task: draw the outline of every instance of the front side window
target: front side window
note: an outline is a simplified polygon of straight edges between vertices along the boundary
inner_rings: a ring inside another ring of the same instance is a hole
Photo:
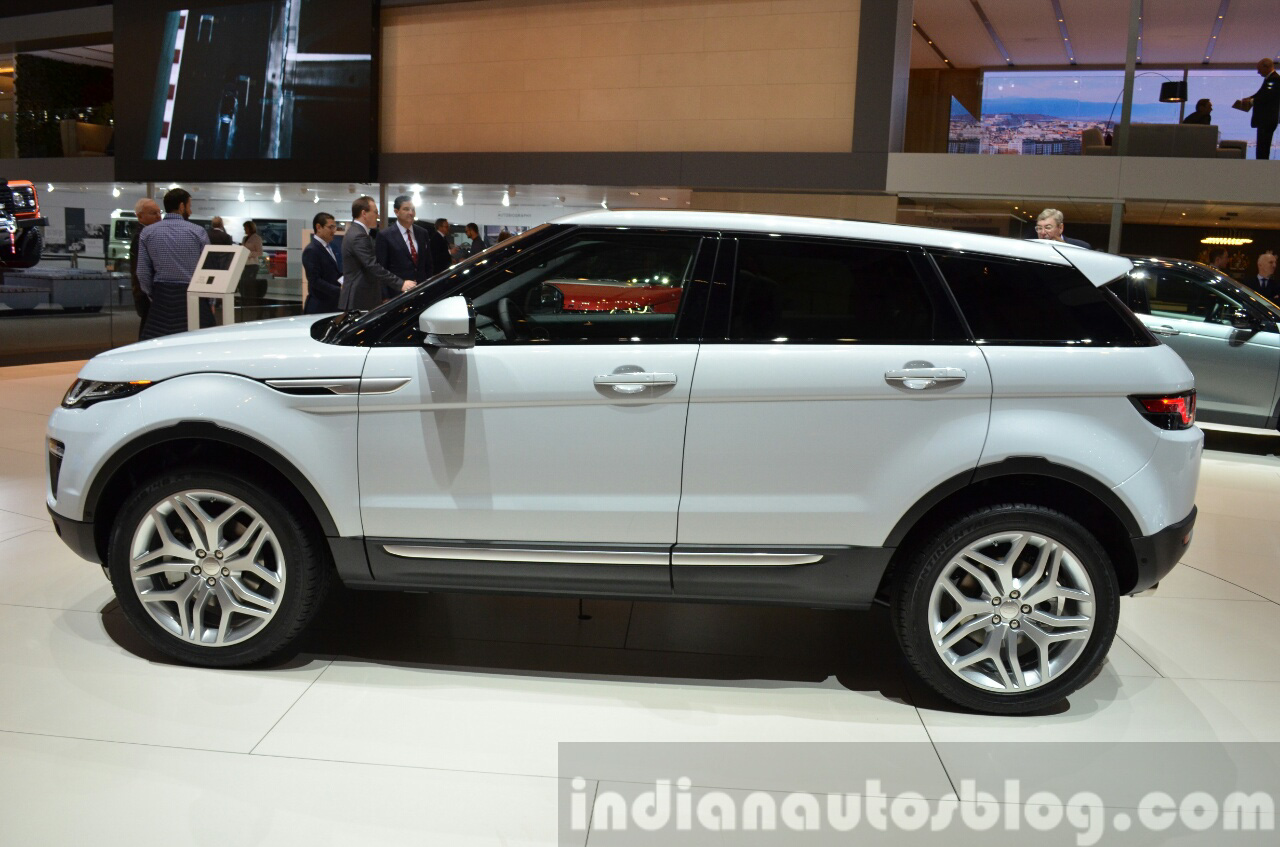
[[[743,237],[739,243],[732,303],[730,309],[730,340],[751,342],[886,343],[953,341],[964,336],[952,309],[938,289],[926,285],[906,249],[829,241]]]
[[[1094,346],[1150,346],[1157,343],[1111,292],[1095,286],[1074,267],[964,254],[937,253],[934,257],[977,341],[992,344],[1074,344]]]
[[[1130,306],[1135,312],[1146,313],[1159,318],[1189,320],[1199,322],[1228,324],[1237,310],[1247,309],[1242,295],[1238,297],[1221,286],[1174,268],[1151,267],[1134,270],[1129,276],[1129,294]]]
[[[702,237],[694,235],[645,232],[641,230],[584,230],[518,259],[460,291],[470,300],[477,314],[477,344],[673,340],[686,288],[692,278]]]

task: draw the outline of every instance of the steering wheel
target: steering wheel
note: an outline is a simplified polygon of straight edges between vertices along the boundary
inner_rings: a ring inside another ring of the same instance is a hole
[[[521,323],[527,325],[527,316],[523,309],[511,298],[506,297],[499,300],[497,306],[497,322],[507,341],[517,340]]]

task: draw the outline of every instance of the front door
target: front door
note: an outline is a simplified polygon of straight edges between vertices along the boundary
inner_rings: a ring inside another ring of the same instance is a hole
[[[359,467],[361,510],[375,576],[408,582],[440,560],[475,562],[477,573],[495,562],[520,562],[545,574],[588,573],[590,565],[615,565],[634,585],[645,584],[660,593],[669,591],[668,553],[675,540],[685,422],[698,346],[695,334],[685,341],[684,295],[700,262],[713,260],[715,240],[693,235],[610,230],[580,230],[482,275],[461,291],[477,310],[478,337],[474,349],[458,350],[404,346],[374,347],[367,361],[363,380],[406,380],[403,386],[385,394],[362,393],[360,406]]]

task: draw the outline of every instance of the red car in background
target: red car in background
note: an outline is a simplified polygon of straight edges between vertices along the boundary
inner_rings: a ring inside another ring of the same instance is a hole
[[[47,218],[41,216],[36,189],[29,180],[0,180],[0,268],[29,268],[37,264],[41,258],[43,247],[43,233],[41,228],[47,225]]]
[[[555,305],[563,312],[648,312],[662,314],[676,314],[683,289],[665,279],[629,280],[556,279],[544,283],[543,300],[547,304],[549,293],[558,301]]]

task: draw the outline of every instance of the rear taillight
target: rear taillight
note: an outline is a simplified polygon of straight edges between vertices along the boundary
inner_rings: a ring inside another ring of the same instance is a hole
[[[1195,390],[1175,395],[1163,396],[1133,396],[1129,398],[1141,415],[1158,428],[1169,430],[1189,429],[1195,422],[1196,396]]]

